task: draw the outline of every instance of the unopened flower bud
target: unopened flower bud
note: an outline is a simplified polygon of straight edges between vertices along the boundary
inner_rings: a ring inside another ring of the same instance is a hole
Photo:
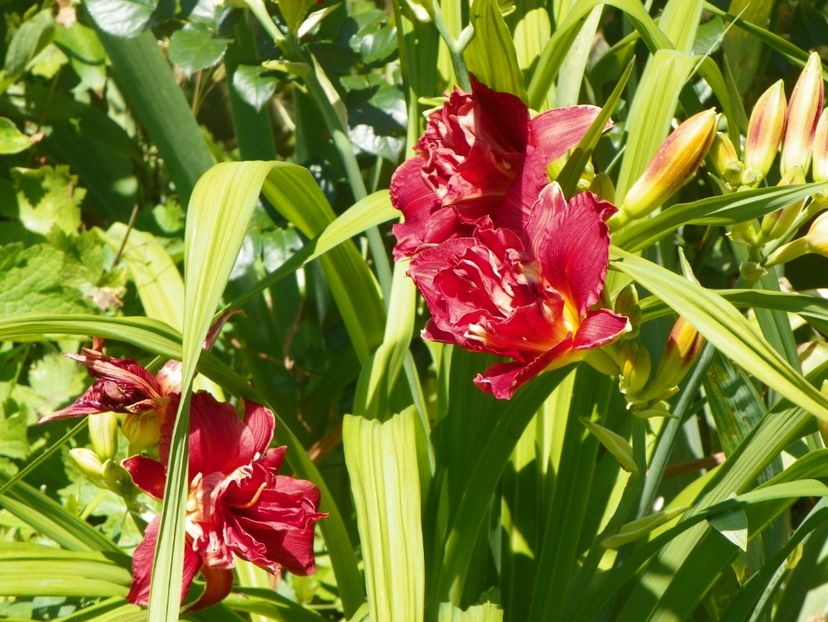
[[[818,182],[828,181],[828,109],[825,109],[818,120],[815,132],[812,151],[813,157],[813,164],[812,175],[813,181]]]
[[[91,444],[93,449],[100,459],[103,460],[114,457],[117,452],[117,433],[118,423],[117,414],[110,412],[105,412],[96,415],[88,417],[88,425]]]
[[[634,284],[627,284],[618,294],[615,300],[614,309],[618,314],[628,316],[633,309],[638,306],[639,299],[637,290]]]
[[[759,238],[760,241],[774,240],[783,237],[794,223],[801,212],[805,199],[803,198],[781,209],[769,214],[765,215],[762,220]],[[795,168],[784,175],[779,184],[780,186],[787,185],[801,184],[805,183],[804,175],[801,169]]]
[[[710,155],[711,161],[721,179],[732,185],[737,185],[740,179],[743,166],[739,159],[733,143],[727,135],[722,133],[717,133],[714,138],[710,151]]]
[[[787,125],[782,150],[780,170],[783,175],[796,168],[800,169],[803,175],[807,172],[811,156],[811,149],[818,118],[822,110],[823,96],[823,82],[820,58],[816,52],[812,52],[793,90],[787,114]]]
[[[611,178],[605,173],[599,173],[594,176],[589,190],[602,199],[614,203],[615,199],[615,188]]]
[[[164,419],[163,411],[153,410],[149,410],[136,413],[128,413],[124,418],[122,425],[122,429],[123,433],[130,443],[131,448],[136,451],[140,451],[158,444],[160,437],[161,426]]]
[[[823,212],[813,222],[807,234],[782,246],[769,256],[766,265],[770,266],[790,261],[808,253],[819,254],[828,257],[828,212]]]
[[[728,233],[729,237],[736,243],[746,246],[752,246],[755,244],[756,236],[756,231],[753,222],[748,222],[738,223],[733,225]]]
[[[576,192],[581,192],[589,190],[595,177],[594,166],[592,162],[588,161],[576,185]]]
[[[657,369],[652,383],[648,388],[648,393],[659,394],[679,384],[691,367],[700,352],[703,340],[696,329],[681,316],[675,323],[667,340],[664,354]]]
[[[645,408],[638,409],[633,407],[632,412],[635,416],[642,418],[667,417],[670,416],[670,411],[669,404],[664,401],[657,401],[656,403],[652,404]]]
[[[745,166],[741,181],[742,185],[754,187],[763,179],[769,170],[778,152],[785,127],[787,105],[783,81],[779,80],[765,91],[758,99],[752,111],[749,123],[744,152]]]
[[[103,469],[103,465],[101,460],[95,452],[90,449],[78,447],[69,450],[69,454],[75,464],[84,476],[97,485],[103,487],[104,483]]]
[[[116,461],[110,459],[103,463],[102,475],[108,489],[123,497],[128,498],[134,496],[137,492],[128,471]]]
[[[624,364],[622,369],[621,390],[625,395],[633,396],[643,389],[649,379],[651,370],[651,361],[648,350],[634,343],[627,341],[622,346],[623,350]]]
[[[740,266],[740,276],[748,283],[752,284],[758,282],[768,271],[760,264],[754,261],[745,261]]]
[[[695,115],[684,122],[663,142],[643,173],[626,194],[619,212],[610,220],[611,226],[616,227],[636,218],[641,218],[660,205],[683,185],[698,168],[710,148],[716,132],[716,110],[710,109]]]

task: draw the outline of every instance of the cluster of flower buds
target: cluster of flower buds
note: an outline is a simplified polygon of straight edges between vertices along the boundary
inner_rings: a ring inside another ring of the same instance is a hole
[[[716,135],[716,110],[710,109],[692,116],[680,125],[666,138],[641,175],[625,195],[617,213],[609,221],[610,228],[616,229],[630,221],[644,217],[660,206],[682,186],[686,183],[699,167],[710,149]]]
[[[828,111],[822,111],[824,92],[821,61],[818,54],[814,52],[809,57],[795,85],[789,103],[786,99],[783,81],[776,82],[759,97],[751,113],[742,161],[737,158],[732,144],[725,135],[718,138],[724,145],[717,150],[712,160],[718,174],[731,190],[754,189],[767,177],[781,148],[779,162],[780,186],[806,183],[813,162],[810,178],[816,182],[828,181]],[[764,273],[759,250],[769,242],[777,245],[792,236],[812,212],[802,212],[808,199],[802,199],[764,217],[759,227],[749,222],[734,226],[731,232],[733,240],[754,250],[754,259],[742,268],[742,275],[751,281]],[[773,263],[779,263],[804,252],[815,252],[812,234],[810,239],[784,251],[780,249],[773,253]],[[817,207],[825,200],[825,196],[815,196]]]

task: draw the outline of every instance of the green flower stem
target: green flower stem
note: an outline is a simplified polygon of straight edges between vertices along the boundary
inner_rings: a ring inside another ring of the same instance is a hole
[[[470,41],[474,33],[473,29],[467,28],[463,30],[457,40],[451,34],[443,16],[439,2],[436,0],[432,0],[432,18],[435,26],[438,32],[445,42],[447,46],[454,71],[460,87],[466,91],[470,91],[471,87],[468,72],[462,54],[463,50]]]
[[[665,424],[655,449],[651,463],[646,471],[644,483],[638,509],[637,519],[650,513],[659,487],[677,440],[679,431],[689,414],[689,408],[692,404],[714,355],[715,349],[709,342],[704,347],[696,365],[690,376],[678,401],[672,417]]]

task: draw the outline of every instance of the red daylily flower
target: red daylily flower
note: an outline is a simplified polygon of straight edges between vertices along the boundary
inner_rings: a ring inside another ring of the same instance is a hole
[[[95,349],[84,348],[81,354],[64,354],[69,358],[81,363],[87,367],[90,375],[98,379],[87,390],[68,407],[41,418],[40,423],[48,421],[106,412],[127,413],[135,414],[153,410],[165,413],[169,402],[169,396],[180,392],[180,362],[170,360],[155,376],[133,360],[110,357]]]
[[[405,161],[395,172],[390,185],[391,202],[404,213],[405,222],[394,226],[393,230],[398,242],[394,250],[395,258],[411,257],[420,249],[457,237],[469,237],[474,226],[489,218],[498,226],[521,228],[529,212],[523,206],[531,206],[548,180],[546,166],[577,145],[600,111],[598,107],[582,105],[550,110],[531,119],[527,106],[517,96],[492,90],[472,78],[472,91],[468,93],[455,88],[443,106],[429,117],[425,133],[415,148],[417,155]]]
[[[628,319],[605,309],[592,310],[603,290],[608,264],[609,233],[605,222],[617,209],[591,193],[582,193],[567,202],[556,182],[545,187],[531,208],[524,228],[519,231],[497,226],[489,220],[478,226],[470,236],[451,239],[439,245],[421,250],[412,260],[409,272],[424,296],[432,317],[423,334],[425,338],[509,357],[514,361],[494,365],[475,378],[475,384],[500,399],[509,399],[519,387],[541,372],[582,358],[588,350],[611,342],[628,329]]]
[[[269,448],[275,426],[274,413],[259,404],[245,403],[244,419],[240,420],[231,404],[218,402],[208,392],[198,392],[192,395],[190,411],[189,462],[189,496],[187,501],[186,538],[182,590],[182,600],[199,569],[206,580],[206,590],[192,608],[203,608],[220,600],[230,592],[235,554],[275,574],[282,566],[294,574],[307,575],[315,571],[313,551],[313,525],[326,514],[317,512],[320,496],[319,490],[310,482],[277,474],[287,447]],[[160,462],[144,456],[134,456],[122,462],[136,485],[147,493],[161,499],[165,485],[172,421],[165,422],[160,449]],[[149,526],[133,557],[133,583],[127,598],[131,602],[144,605],[148,601],[153,558],[159,521],[157,517]]]

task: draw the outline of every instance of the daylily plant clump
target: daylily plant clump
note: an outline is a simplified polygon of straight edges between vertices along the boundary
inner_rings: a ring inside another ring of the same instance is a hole
[[[320,492],[311,482],[278,474],[287,447],[270,448],[276,426],[273,412],[261,405],[245,401],[243,418],[239,418],[233,405],[216,400],[208,391],[197,391],[191,396],[187,511],[181,599],[185,598],[196,575],[201,572],[206,587],[190,610],[204,608],[226,597],[232,586],[235,555],[276,574],[283,568],[299,576],[314,573],[314,523],[326,515],[319,512]],[[138,488],[155,499],[163,499],[172,430],[180,399],[181,382],[179,361],[170,361],[155,375],[134,361],[107,356],[98,350],[87,349],[80,355],[68,355],[86,366],[96,381],[70,406],[43,418],[40,422],[86,415],[101,416],[105,413],[123,413],[123,432],[130,441],[132,449],[157,449],[157,459],[143,454],[135,454],[120,463]],[[133,583],[126,599],[135,604],[148,604],[151,574],[160,516],[153,517],[146,528],[143,540],[132,556]],[[114,480],[111,475],[107,478],[102,470],[94,480]]]

